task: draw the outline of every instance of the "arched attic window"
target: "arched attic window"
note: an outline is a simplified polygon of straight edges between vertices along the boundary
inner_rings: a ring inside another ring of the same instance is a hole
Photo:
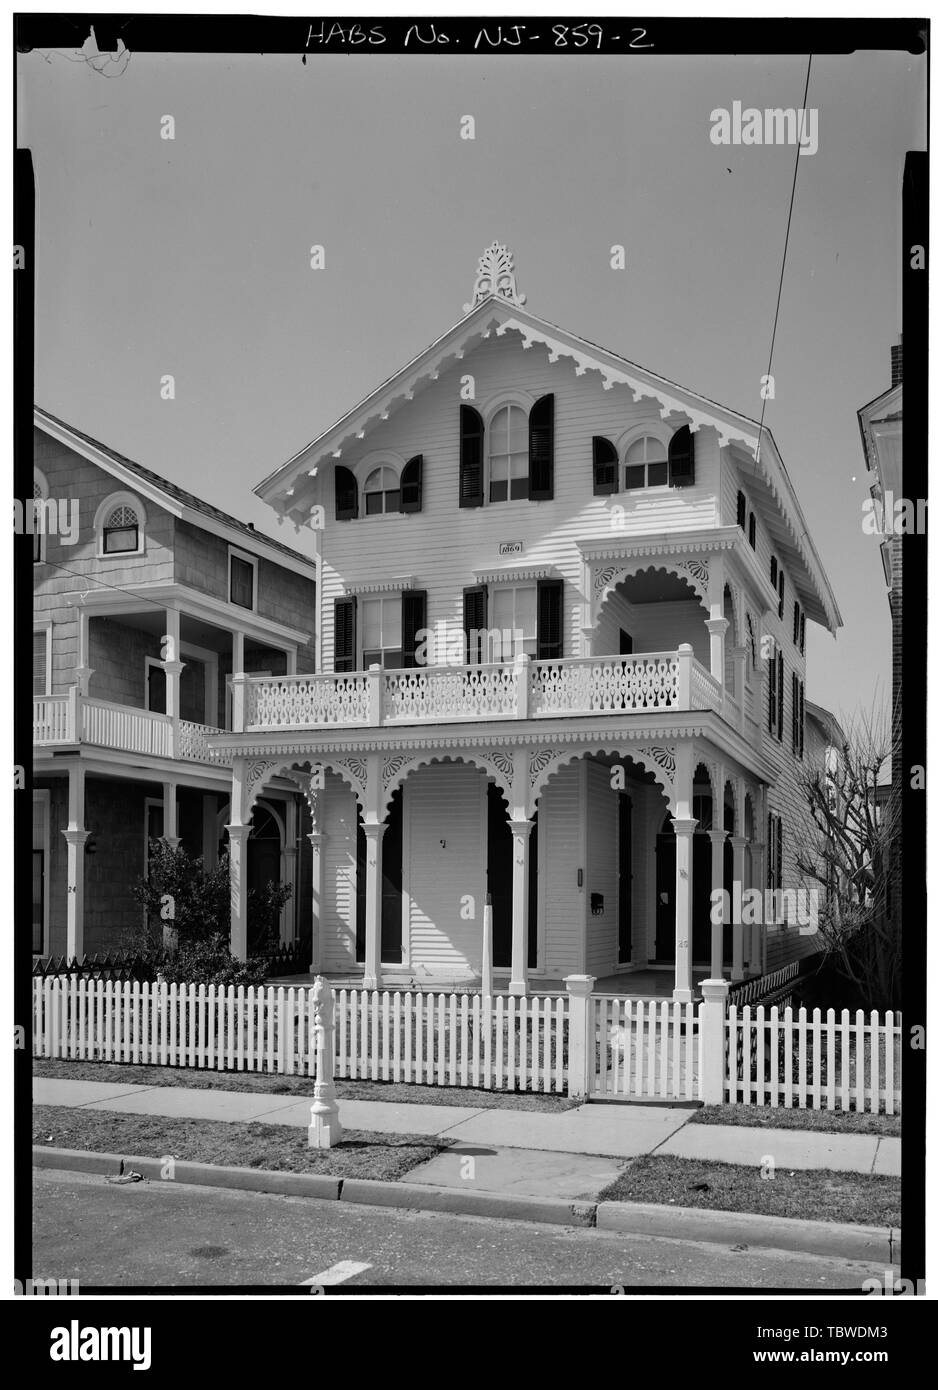
[[[668,485],[669,478],[668,451],[664,444],[652,435],[645,435],[631,443],[626,451],[624,459],[625,471],[625,488],[629,490],[639,488]]]
[[[99,556],[142,554],[144,550],[146,517],[142,503],[131,493],[117,493],[105,500],[98,509],[95,520]]]
[[[400,480],[397,473],[390,465],[384,464],[372,469],[366,477],[363,490],[365,516],[400,511],[401,495]]]

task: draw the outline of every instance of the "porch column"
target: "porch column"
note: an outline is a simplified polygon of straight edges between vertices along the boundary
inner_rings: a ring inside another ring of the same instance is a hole
[[[230,914],[230,948],[232,956],[240,960],[247,960],[247,845],[251,829],[250,825],[228,825],[230,894],[231,909]]]
[[[533,822],[529,820],[509,820],[513,841],[512,923],[511,976],[509,986],[509,994],[522,996],[527,994],[527,937],[529,894],[529,843]]]
[[[765,954],[764,925],[760,920],[751,926],[752,940],[752,953],[751,966],[754,973],[758,975],[765,973]],[[752,882],[750,886],[758,890],[763,902],[764,879],[763,872],[765,844],[754,840],[750,845],[752,865]]]
[[[312,850],[311,865],[311,960],[310,969],[313,974],[318,973],[321,968],[322,958],[321,923],[322,891],[322,850],[325,838],[322,833],[315,830],[307,835]]]
[[[687,1003],[692,1001],[693,982],[692,977],[692,905],[693,841],[697,820],[692,817],[672,818],[675,836],[676,864],[675,910],[675,983],[672,997],[675,1002]]]
[[[82,603],[75,605],[78,635],[77,662],[75,671],[79,693],[86,698],[89,694],[90,676],[94,673],[89,663],[90,649],[89,613]]]
[[[178,834],[177,811],[177,785],[175,781],[167,781],[162,783],[163,805],[163,833],[162,838],[171,849],[177,849],[180,843],[180,838]]]
[[[710,636],[710,666],[711,674],[719,683],[721,688],[725,688],[725,636],[729,626],[729,620],[721,616],[706,620],[706,626]]]
[[[743,961],[743,926],[741,920],[733,920],[733,950],[731,980],[734,982],[743,980],[745,976]],[[745,884],[745,849],[747,841],[743,836],[731,835],[730,840],[733,851],[733,880],[740,885],[740,902]]]
[[[69,817],[67,830],[62,831],[67,843],[67,905],[66,924],[67,928],[66,959],[81,958],[84,952],[83,934],[85,858],[85,847],[90,833],[85,826],[85,770],[80,762],[76,762],[69,769],[68,799]]]
[[[382,876],[382,845],[386,824],[382,822],[375,824],[365,823],[363,827],[366,840],[365,954],[363,988],[376,989],[380,984],[381,908]]]
[[[282,876],[284,884],[292,888],[291,897],[285,906],[281,915],[281,941],[285,944],[296,939],[297,933],[297,832],[297,811],[295,799],[291,797],[286,803],[284,821],[284,862]]]
[[[166,676],[166,714],[172,719],[171,734],[170,756],[178,757],[179,747],[178,731],[180,700],[180,680],[184,664],[180,659],[180,612],[176,609],[165,609],[165,631],[163,639],[165,658],[162,663]]]
[[[726,833],[722,830],[711,830],[709,834],[711,845],[711,883],[712,895],[724,889],[723,874],[723,861]],[[723,978],[723,915],[718,925],[713,919],[714,913],[713,897],[711,897],[711,962],[710,973],[711,979],[719,980]]]

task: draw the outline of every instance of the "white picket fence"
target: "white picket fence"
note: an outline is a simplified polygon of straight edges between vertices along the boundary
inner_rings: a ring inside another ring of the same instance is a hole
[[[726,1101],[762,1105],[894,1114],[901,1109],[901,1013],[872,1014],[841,1012],[839,1019],[834,1010],[784,1010],[730,1006],[726,1016],[727,1068]]]
[[[315,1076],[315,1045],[309,992],[306,988],[157,984],[52,977],[34,980],[33,1054],[40,1057]],[[567,1085],[568,1000],[562,995],[518,999],[496,995],[487,1014],[480,995],[346,989],[335,993],[334,1077],[561,1093]]]
[[[341,988],[334,993],[334,1074],[336,1078],[550,1093],[601,1099],[721,1102],[893,1114],[901,1108],[901,1014],[815,1012],[726,1006],[726,983],[704,981],[702,1004],[592,996],[592,977],[570,976],[566,994],[494,997],[488,1010],[480,994]],[[55,976],[33,979],[33,1054],[39,1057],[315,1076],[315,1043],[310,991],[305,988],[159,984]]]
[[[596,1063],[596,1072],[592,1094],[601,1098],[697,1099],[699,1095],[700,1071],[699,1025],[694,1006],[666,1001],[624,999],[596,996],[593,1001]]]

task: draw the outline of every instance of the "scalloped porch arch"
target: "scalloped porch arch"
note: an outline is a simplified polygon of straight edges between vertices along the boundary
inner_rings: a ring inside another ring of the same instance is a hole
[[[710,614],[710,601],[709,594],[710,574],[706,561],[691,558],[685,561],[659,556],[648,556],[617,562],[604,563],[599,568],[591,567],[592,624],[598,627],[603,608],[610,596],[622,582],[644,571],[660,571],[682,580],[695,595],[709,618]]]
[[[260,761],[249,764],[246,769],[242,797],[242,824],[250,824],[256,804],[274,778],[283,777],[293,780],[291,773],[311,772],[313,767],[319,766],[337,775],[350,787],[364,816],[366,811],[367,764],[362,759],[334,757],[330,755],[305,757],[294,755],[287,759]]]
[[[514,773],[514,764],[511,752],[498,750],[485,754],[469,749],[450,753],[429,751],[412,756],[400,754],[385,759],[383,765],[381,804],[382,819],[386,816],[394,793],[401,787],[410,775],[423,767],[439,764],[464,764],[474,766],[492,780],[498,788],[509,812],[512,805],[512,784]]]
[[[675,798],[676,746],[665,744],[650,744],[637,746],[621,740],[611,740],[588,748],[545,750],[531,757],[530,813],[537,809],[540,798],[548,783],[568,764],[599,754],[630,760],[650,774],[664,795],[670,814],[676,811]]]

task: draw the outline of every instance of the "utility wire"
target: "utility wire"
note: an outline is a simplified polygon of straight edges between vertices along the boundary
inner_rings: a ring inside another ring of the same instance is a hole
[[[786,266],[796,187],[801,155],[801,141],[802,123],[807,110],[807,100],[813,55],[809,54],[804,91],[798,123],[794,171],[780,273],[778,290],[768,363],[767,376],[771,377],[783,284]],[[757,462],[760,455],[766,405],[766,398],[763,394],[756,453]]]

